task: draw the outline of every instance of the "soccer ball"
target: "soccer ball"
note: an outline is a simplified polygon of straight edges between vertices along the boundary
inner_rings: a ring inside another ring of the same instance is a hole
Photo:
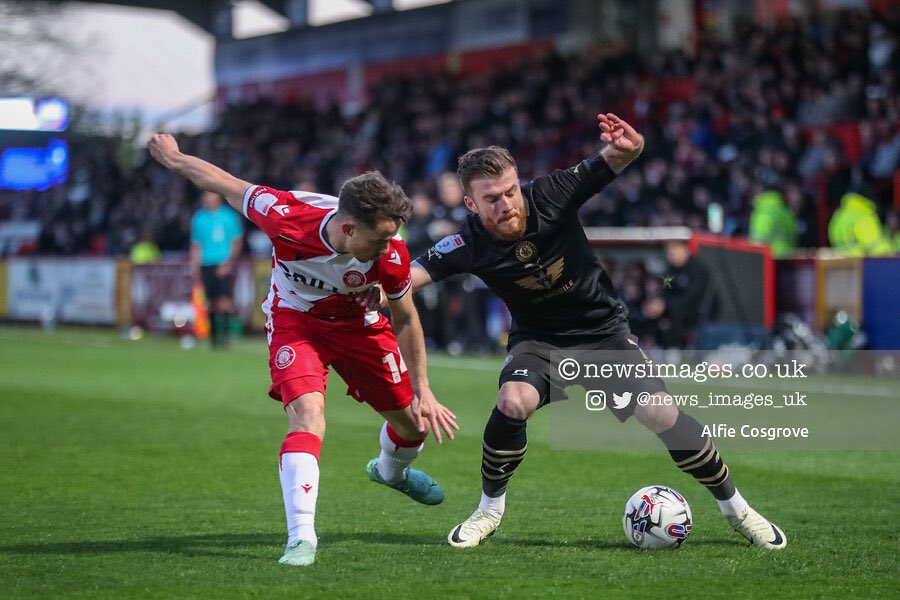
[[[625,536],[631,544],[639,548],[646,549],[677,548],[687,539],[692,527],[692,517],[691,510],[684,497],[672,488],[654,485],[642,488],[633,494],[626,504],[623,519],[623,525]]]

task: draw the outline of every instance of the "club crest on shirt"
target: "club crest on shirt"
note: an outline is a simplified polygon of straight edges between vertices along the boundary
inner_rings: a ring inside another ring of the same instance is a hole
[[[292,347],[286,345],[279,348],[275,357],[275,364],[278,369],[284,369],[292,364],[296,357],[296,353]]]
[[[366,284],[366,276],[358,270],[349,270],[344,273],[342,278],[345,285],[349,288],[356,288]]]
[[[516,257],[520,262],[527,263],[533,259],[536,256],[537,252],[536,246],[530,241],[522,240],[514,247],[514,253]]]

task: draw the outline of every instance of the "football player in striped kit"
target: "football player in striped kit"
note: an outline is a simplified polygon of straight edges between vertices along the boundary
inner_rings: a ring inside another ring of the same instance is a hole
[[[374,171],[345,181],[338,197],[299,191],[283,191],[248,183],[199,158],[182,153],[171,134],[154,134],[149,144],[150,153],[162,165],[182,175],[202,189],[222,195],[233,208],[255,223],[273,242],[271,289],[262,307],[265,313],[271,380],[269,395],[283,404],[290,426],[280,451],[279,469],[288,528],[288,542],[280,563],[304,567],[315,562],[318,542],[314,526],[319,477],[319,456],[325,429],[324,408],[327,374],[334,367],[348,386],[348,395],[376,410],[385,420],[380,433],[380,454],[365,466],[370,480],[397,490],[422,504],[433,505],[443,501],[443,490],[430,476],[409,466],[420,453],[429,430],[440,444],[443,430],[452,440],[456,426],[455,415],[433,397],[427,377],[423,333],[411,296],[410,256],[396,231],[409,215],[412,205],[401,188]],[[388,297],[392,321],[357,302],[358,295],[379,283]]]

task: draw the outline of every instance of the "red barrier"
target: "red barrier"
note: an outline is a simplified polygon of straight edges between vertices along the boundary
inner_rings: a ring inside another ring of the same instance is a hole
[[[758,299],[762,304],[761,310],[762,324],[768,329],[772,330],[775,320],[775,269],[773,257],[768,246],[757,244],[746,239],[725,237],[701,232],[695,232],[687,244],[692,254],[697,254],[702,247],[715,248],[747,254],[758,255],[762,261],[761,281],[762,285],[762,290],[747,290],[746,298],[752,303],[753,296],[758,293]],[[742,275],[739,273],[731,273],[735,276]],[[747,272],[747,276],[754,275]],[[716,265],[710,265],[713,269]]]

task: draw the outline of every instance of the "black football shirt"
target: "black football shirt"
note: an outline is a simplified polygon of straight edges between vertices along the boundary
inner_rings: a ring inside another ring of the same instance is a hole
[[[511,242],[502,241],[490,234],[475,214],[470,214],[458,233],[443,239],[416,260],[436,282],[459,273],[473,273],[505,302],[513,318],[510,347],[524,339],[541,339],[559,343],[581,343],[592,337],[617,334],[627,329],[626,310],[591,247],[578,218],[579,207],[613,180],[615,175],[601,155],[597,154],[571,168],[540,177],[522,186],[526,215],[526,231],[521,239]]]

